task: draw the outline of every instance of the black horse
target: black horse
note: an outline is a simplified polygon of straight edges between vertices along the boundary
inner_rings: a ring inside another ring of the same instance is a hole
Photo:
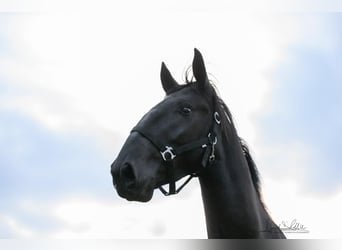
[[[111,166],[111,171],[115,188],[120,196],[129,200],[146,202],[151,199],[155,188],[159,188],[166,196],[178,193],[192,177],[198,177],[200,182],[205,211],[208,238],[286,238],[282,232],[268,214],[262,201],[257,169],[247,147],[238,136],[230,113],[226,105],[217,94],[214,87],[209,81],[201,53],[196,48],[192,66],[194,79],[187,79],[185,85],[179,85],[173,78],[163,62],[161,69],[161,82],[167,96],[146,114],[132,130],[117,158]],[[177,188],[176,181],[189,175],[184,184]],[[163,189],[164,184],[169,184],[168,190]]]

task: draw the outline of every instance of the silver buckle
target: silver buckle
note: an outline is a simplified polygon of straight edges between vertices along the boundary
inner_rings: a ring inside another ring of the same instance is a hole
[[[176,156],[175,152],[174,154],[174,149],[170,146],[165,146],[166,149],[164,150],[166,151],[160,152],[164,161],[166,161],[173,160]],[[167,156],[168,155],[171,157],[167,158]]]

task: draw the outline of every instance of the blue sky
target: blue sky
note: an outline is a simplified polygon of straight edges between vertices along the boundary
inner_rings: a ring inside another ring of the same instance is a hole
[[[340,196],[342,172],[339,165],[342,119],[339,115],[342,102],[342,74],[340,68],[342,61],[342,16],[338,14],[296,14],[268,15],[229,14],[208,11],[207,13],[179,12],[150,13],[148,20],[136,12],[137,20],[123,14],[90,16],[73,14],[0,14],[0,194],[2,198],[0,205],[0,238],[59,237],[134,237],[198,238],[205,237],[204,220],[198,183],[194,182],[179,196],[167,199],[157,193],[150,204],[128,203],[117,196],[112,187],[109,168],[131,128],[150,107],[163,98],[158,71],[162,60],[167,62],[176,79],[192,60],[193,47],[199,47],[204,55],[210,73],[215,76],[220,93],[232,111],[241,137],[247,140],[255,156],[265,184],[266,199],[276,219],[290,218],[295,215],[309,223],[314,232],[307,237],[327,237],[328,233],[318,231],[321,221],[312,222],[315,214],[303,216],[310,204],[322,209],[321,196],[332,197],[325,204],[335,206]],[[299,215],[289,208],[285,212],[282,194],[302,203]],[[166,219],[159,211],[172,208],[174,215]],[[184,235],[179,231],[179,224],[183,219],[191,226],[183,225]],[[209,35],[200,34],[202,23]],[[149,94],[149,98],[141,96],[142,90]],[[119,28],[118,21],[125,20],[123,27]],[[155,20],[164,20],[162,28]],[[189,27],[195,27],[192,37]],[[135,34],[146,34],[141,39]],[[196,19],[202,14],[207,18]],[[186,211],[193,216],[189,220]],[[332,211],[330,216],[335,216],[337,212]],[[142,48],[136,42],[140,39]]]
[[[308,37],[319,40],[322,35],[330,43],[330,47],[313,47],[310,41],[292,45],[285,51],[287,55],[274,71],[271,76],[273,88],[269,102],[271,111],[263,115],[259,121],[261,137],[270,144],[289,144],[296,141],[302,143],[315,153],[312,156],[307,174],[307,182],[303,183],[305,189],[328,194],[341,187],[342,173],[339,158],[342,139],[340,132],[342,128],[342,119],[339,114],[342,106],[342,74],[340,68],[342,64],[342,33],[338,24],[342,21],[341,15],[331,15],[307,16],[306,19],[319,19],[320,23],[325,29],[325,33],[315,32]],[[292,174],[294,178],[297,174],[294,170]],[[283,155],[278,154],[280,162]],[[299,164],[296,168],[306,167]]]
[[[46,204],[74,195],[83,194],[91,196],[112,198],[112,188],[109,174],[109,163],[95,145],[96,141],[81,135],[73,134],[55,134],[23,115],[8,112],[1,110],[0,124],[2,129],[0,147],[1,170],[0,183],[0,194],[2,198],[0,209],[2,213],[13,216],[23,224],[39,231],[49,232],[62,224],[44,209],[37,211],[29,210],[21,204],[23,200]],[[0,228],[1,237],[17,237],[10,229]]]
[[[26,117],[6,112],[1,112],[1,122],[4,133],[1,137],[1,148],[2,170],[4,174],[1,177],[1,196],[7,195],[13,198],[19,196],[38,197],[46,199],[59,197],[66,194],[64,193],[81,191],[86,192],[99,192],[100,184],[107,176],[103,174],[104,170],[109,170],[108,162],[103,161],[103,158],[91,139],[75,134],[55,135],[48,131],[43,127]]]

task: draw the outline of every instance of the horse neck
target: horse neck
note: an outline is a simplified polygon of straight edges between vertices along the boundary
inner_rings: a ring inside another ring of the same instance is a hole
[[[255,189],[247,162],[243,154],[239,139],[236,135],[234,143],[225,138],[220,138],[217,145],[216,154],[216,160],[215,164],[211,166],[199,177],[206,218],[207,229],[209,238],[258,238],[263,237],[262,232],[267,225],[264,225],[272,222],[264,208]],[[232,145],[228,147],[223,147],[223,145]]]

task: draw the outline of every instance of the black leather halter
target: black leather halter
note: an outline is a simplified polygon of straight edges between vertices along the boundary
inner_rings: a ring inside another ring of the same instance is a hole
[[[162,186],[158,187],[163,194],[167,196],[179,193],[183,189],[185,185],[189,183],[192,178],[198,176],[198,172],[190,174],[186,180],[180,187],[176,188],[176,182],[174,174],[174,160],[177,156],[196,149],[201,148],[205,149],[202,159],[201,164],[203,168],[207,167],[208,165],[212,165],[215,160],[215,146],[217,142],[217,137],[215,131],[215,127],[221,124],[220,117],[218,112],[214,112],[213,119],[213,124],[209,133],[207,136],[189,143],[180,146],[174,147],[167,144],[162,144],[155,138],[151,135],[147,129],[137,126],[132,129],[131,133],[136,132],[138,133],[149,141],[157,148],[161,155],[161,157],[167,168],[168,181],[169,187],[169,191],[166,191]]]

